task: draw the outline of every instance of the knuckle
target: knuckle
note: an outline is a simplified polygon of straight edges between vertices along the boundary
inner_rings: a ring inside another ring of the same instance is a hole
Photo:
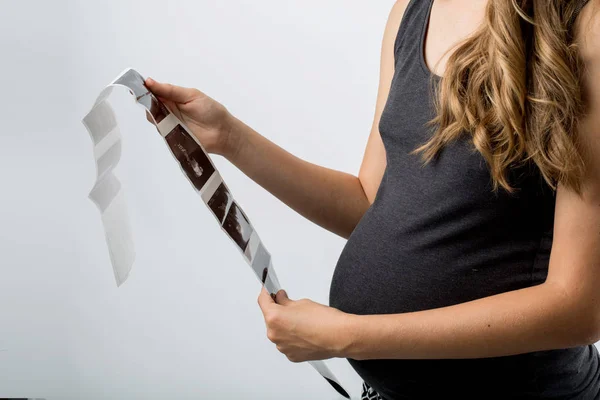
[[[298,358],[294,355],[286,355],[286,356],[290,362],[297,363],[300,361],[299,358]]]
[[[272,325],[276,324],[279,318],[277,314],[272,312],[265,315],[265,319],[267,323],[267,324]]]
[[[272,329],[268,329],[267,332],[267,336],[268,340],[269,340],[274,343],[276,342],[276,334]]]
[[[169,83],[167,83],[165,87],[165,91],[169,96],[173,96],[176,89],[177,88],[173,85]]]

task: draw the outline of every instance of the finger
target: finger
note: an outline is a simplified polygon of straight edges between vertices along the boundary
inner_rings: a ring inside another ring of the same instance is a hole
[[[275,302],[268,292],[264,287],[262,287],[261,292],[258,298],[258,303],[263,313],[264,314],[267,309],[274,304],[275,304]]]
[[[293,300],[290,300],[285,290],[283,289],[282,289],[278,291],[275,297],[275,301],[276,303],[281,305],[285,305],[291,302]]]
[[[199,92],[195,89],[172,85],[167,83],[161,83],[156,81],[151,78],[147,78],[145,82],[146,86],[158,97],[178,103],[186,103],[196,98]]]

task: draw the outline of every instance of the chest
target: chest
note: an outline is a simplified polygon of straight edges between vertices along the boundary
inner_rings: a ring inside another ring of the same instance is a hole
[[[443,76],[448,60],[452,53],[453,48],[462,41],[476,32],[484,23],[486,7],[488,0],[459,0],[441,1],[432,0],[425,22],[424,35],[422,42],[422,51],[427,68],[436,75]]]
[[[433,98],[433,92],[438,82],[429,80],[418,65],[404,58],[398,60],[395,74],[387,101],[381,116],[379,129],[386,153],[387,166],[378,196],[383,201],[399,205],[402,209],[415,215],[420,215],[424,210],[436,210],[451,214],[456,210],[462,210],[455,215],[459,220],[464,213],[485,209],[491,214],[498,216],[525,213],[535,205],[536,197],[532,190],[539,184],[537,174],[529,174],[526,179],[516,179],[517,176],[530,172],[524,169],[514,170],[509,173],[515,177],[509,179],[520,189],[519,193],[511,194],[502,189],[495,191],[488,165],[483,156],[474,147],[471,135],[466,132],[459,138],[445,146],[437,159],[425,164],[421,154],[413,151],[429,140],[435,132],[436,126],[429,124],[435,113]]]

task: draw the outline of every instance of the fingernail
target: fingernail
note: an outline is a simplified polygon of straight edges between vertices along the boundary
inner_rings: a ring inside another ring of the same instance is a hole
[[[150,85],[154,84],[155,82],[152,78],[148,77],[146,80],[146,83]]]

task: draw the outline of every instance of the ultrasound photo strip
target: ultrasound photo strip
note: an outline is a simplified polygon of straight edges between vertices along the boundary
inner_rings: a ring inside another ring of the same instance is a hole
[[[179,163],[181,168],[197,191],[201,191],[211,176],[215,173],[216,169],[207,155],[200,146],[182,126],[178,124],[169,132],[165,138],[168,145],[172,153]]]
[[[108,99],[114,86],[124,86],[135,98],[136,102],[146,109],[185,176],[215,217],[222,229],[234,243],[261,283],[273,297],[281,288],[272,263],[271,256],[264,246],[249,219],[234,198],[202,145],[182,122],[157,98],[146,87],[144,78],[134,69],[127,69],[100,93],[92,109],[83,119],[93,143],[97,173],[96,182],[89,195],[100,211],[115,277],[118,287],[128,278],[135,256],[134,247],[125,198],[121,184],[113,172],[121,157],[121,137],[116,118]],[[349,396],[323,361],[312,361],[308,363],[339,393],[345,397]]]

